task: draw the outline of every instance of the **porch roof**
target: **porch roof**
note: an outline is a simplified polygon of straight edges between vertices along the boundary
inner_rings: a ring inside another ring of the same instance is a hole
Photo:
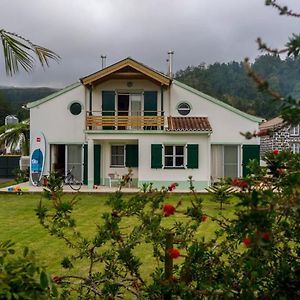
[[[170,116],[169,118],[168,116],[168,131],[191,131],[208,132],[212,132],[212,130],[211,126],[207,117],[174,117]]]
[[[171,78],[133,59],[129,57],[125,59],[103,69],[99,71],[84,77],[80,79],[81,83],[85,85],[92,85],[111,79],[143,79],[147,78],[153,81],[157,84],[164,86],[169,86],[171,83]]]

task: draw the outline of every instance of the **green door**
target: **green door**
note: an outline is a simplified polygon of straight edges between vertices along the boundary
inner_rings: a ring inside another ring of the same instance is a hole
[[[100,170],[101,172],[101,145],[95,144],[94,147],[94,184],[96,185],[100,185],[101,181]]]
[[[114,116],[115,114],[115,92],[113,91],[102,91],[102,115],[105,116]],[[103,126],[103,129],[106,130],[113,130],[114,128],[114,126]]]
[[[100,178],[101,170],[101,164],[100,166],[101,160],[101,145],[95,144],[94,147],[94,184],[99,185],[100,185],[101,181],[101,176]],[[84,144],[84,148],[83,149],[84,153],[83,168],[83,184],[87,185],[88,183],[88,145],[86,144]]]
[[[249,163],[250,160],[254,159],[258,160],[259,163],[260,159],[260,145],[243,145],[243,163],[242,161],[243,169],[243,176],[247,176],[249,174],[249,170],[247,167]]]

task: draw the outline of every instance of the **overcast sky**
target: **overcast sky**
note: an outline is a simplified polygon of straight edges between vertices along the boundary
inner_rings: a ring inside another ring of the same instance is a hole
[[[28,74],[23,71],[12,77],[6,76],[4,67],[2,49],[0,44],[0,85],[21,86],[47,86],[60,88],[77,81],[79,78],[101,69],[101,54],[107,55],[107,66],[129,56],[162,72],[167,72],[166,58],[168,50],[174,50],[174,70],[183,69],[190,65],[198,65],[203,62],[210,64],[217,62],[241,61],[246,57],[253,59],[259,54],[255,40],[259,35],[272,46],[277,47],[284,45],[288,36],[299,29],[299,19],[278,16],[278,12],[270,7],[266,7],[263,0],[76,0],[0,0],[0,28],[17,33],[56,52],[61,56],[61,60],[58,64],[54,61],[44,70],[38,65],[33,72]],[[299,11],[300,11],[300,0],[278,0]]]

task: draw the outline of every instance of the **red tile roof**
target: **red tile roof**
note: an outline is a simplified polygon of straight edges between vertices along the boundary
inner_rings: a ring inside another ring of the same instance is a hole
[[[208,132],[212,132],[212,129],[207,117],[168,117],[168,131],[193,131]]]
[[[282,125],[283,121],[283,119],[279,117],[276,117],[260,124],[259,127],[260,130],[272,128],[278,127],[278,126]]]

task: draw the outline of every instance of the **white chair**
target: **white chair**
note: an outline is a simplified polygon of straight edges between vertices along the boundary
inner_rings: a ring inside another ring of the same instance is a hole
[[[110,173],[108,174],[109,180],[109,185],[110,189],[112,187],[112,183],[116,182],[119,186],[120,181],[120,177],[119,174],[114,173]]]

